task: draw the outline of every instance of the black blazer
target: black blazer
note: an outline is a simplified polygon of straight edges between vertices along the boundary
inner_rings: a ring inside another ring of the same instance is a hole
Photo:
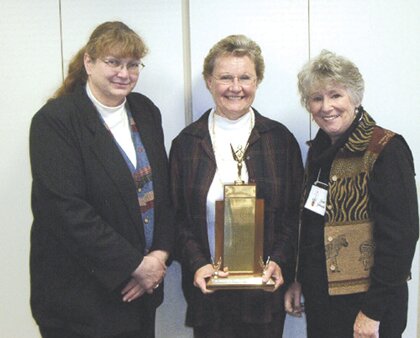
[[[144,255],[145,239],[136,189],[132,176],[109,131],[104,127],[93,104],[87,96],[84,87],[79,86],[74,93],[50,101],[33,116],[30,133],[30,153],[33,179],[32,192],[32,207],[34,218],[31,234],[30,270],[31,274],[31,305],[34,318],[40,326],[66,327],[91,336],[112,335],[132,330],[139,330],[139,317],[143,311],[153,311],[163,300],[163,286],[150,295],[145,295],[138,300],[128,304],[121,301],[120,291],[142,260]],[[172,210],[168,188],[168,169],[159,109],[146,97],[137,93],[130,93],[126,99],[138,128],[152,168],[155,202],[155,224],[152,250],[159,249],[171,252],[173,244],[174,233]]]

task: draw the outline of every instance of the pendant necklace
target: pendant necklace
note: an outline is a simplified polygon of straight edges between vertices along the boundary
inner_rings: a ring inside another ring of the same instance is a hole
[[[241,156],[242,157],[244,156],[248,146],[248,140],[253,128],[255,124],[255,118],[254,113],[251,108],[249,112],[250,114],[250,122],[248,132],[246,139],[246,143],[245,147],[241,144],[238,145],[235,150],[231,142],[229,147],[231,151],[233,160],[234,159],[235,161],[235,157]],[[212,144],[217,166],[218,158],[219,162],[223,162],[224,158],[220,152],[220,149],[217,149],[216,125],[216,114],[215,109],[212,113],[213,115],[211,121],[211,125],[210,127]],[[225,185],[221,178],[220,174],[217,175],[222,186]]]

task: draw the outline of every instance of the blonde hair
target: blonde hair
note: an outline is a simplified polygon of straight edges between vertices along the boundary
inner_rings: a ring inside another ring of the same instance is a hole
[[[264,60],[260,46],[254,41],[244,35],[229,35],[218,42],[211,48],[204,61],[202,74],[206,81],[208,77],[212,76],[215,65],[216,59],[222,56],[229,56],[229,55],[242,57],[243,56],[247,56],[254,62],[257,78],[257,85],[263,80],[265,67]]]
[[[55,98],[73,92],[76,86],[87,82],[87,74],[84,65],[84,56],[86,52],[93,61],[110,53],[116,57],[133,57],[137,59],[143,58],[148,52],[147,47],[139,35],[122,22],[115,21],[113,22],[105,22],[98,26],[92,33],[86,45],[78,51],[69,64],[68,73],[61,86],[57,89],[52,98]]]

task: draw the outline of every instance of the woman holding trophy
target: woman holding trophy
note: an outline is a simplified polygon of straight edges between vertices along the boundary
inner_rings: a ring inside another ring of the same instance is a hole
[[[281,285],[290,281],[292,274],[287,270],[292,266],[294,235],[297,227],[298,209],[303,172],[300,150],[293,134],[282,124],[262,116],[252,105],[258,86],[264,78],[264,62],[260,47],[253,41],[244,35],[231,35],[221,40],[212,47],[204,60],[203,75],[208,89],[212,95],[215,106],[206,112],[195,122],[185,128],[173,141],[170,155],[172,195],[176,210],[176,225],[178,229],[177,254],[182,266],[183,289],[187,304],[186,324],[194,328],[194,337],[281,337],[285,314],[282,306],[284,289]],[[233,273],[230,265],[217,256],[218,237],[215,230],[217,223],[217,202],[226,198],[226,186],[249,185],[255,190],[256,199],[263,201],[262,223],[263,231],[260,239],[249,236],[233,239],[243,249],[250,243],[261,242],[262,253],[260,259],[264,262],[260,280],[260,287],[230,288],[215,291],[209,287],[209,280],[229,280]]]

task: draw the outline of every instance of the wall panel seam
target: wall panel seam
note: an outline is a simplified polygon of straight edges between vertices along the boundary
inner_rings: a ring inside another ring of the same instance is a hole
[[[192,104],[192,88],[191,65],[191,32],[190,11],[189,0],[182,0],[182,24],[183,46],[183,54],[184,76],[184,91],[185,125],[189,125],[193,121]]]
[[[64,61],[63,42],[63,38],[62,19],[62,11],[61,0],[58,0],[59,12],[59,25],[60,43],[60,47],[61,65],[61,72],[62,80],[64,83]]]

